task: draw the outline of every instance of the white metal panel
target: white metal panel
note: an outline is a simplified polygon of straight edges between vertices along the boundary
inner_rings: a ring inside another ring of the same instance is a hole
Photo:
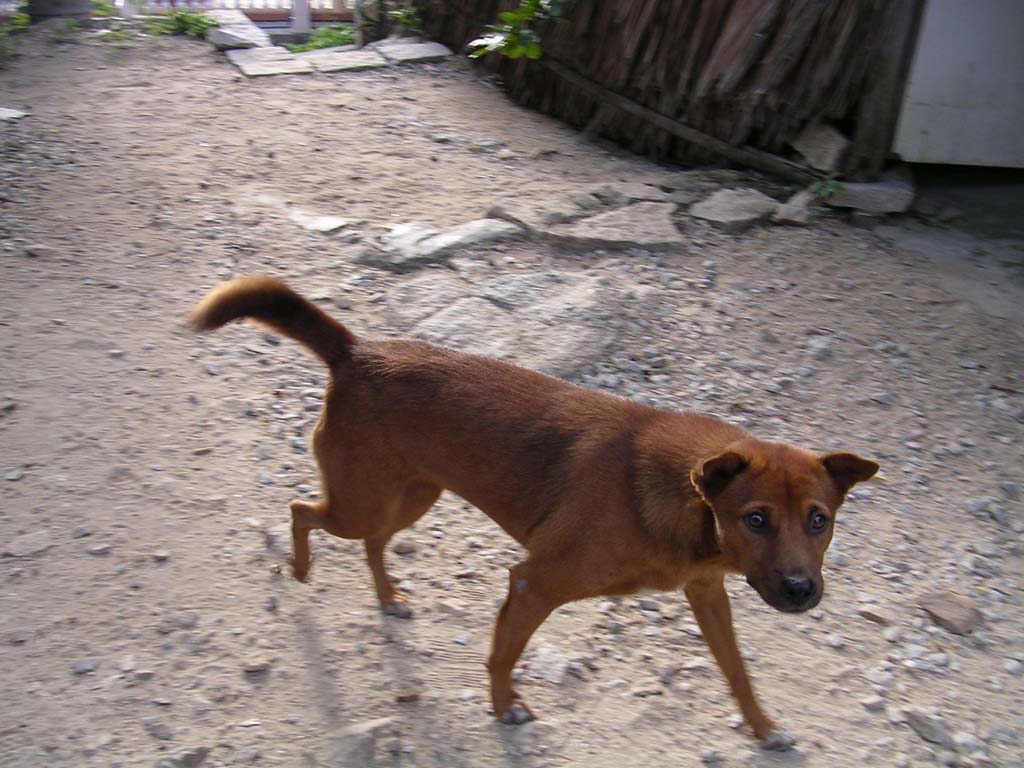
[[[893,150],[908,162],[1024,167],[1024,0],[927,0],[895,137]]]

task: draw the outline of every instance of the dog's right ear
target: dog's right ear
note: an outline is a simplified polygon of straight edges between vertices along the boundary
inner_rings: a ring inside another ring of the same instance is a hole
[[[748,460],[735,451],[726,451],[720,454],[703,460],[691,472],[690,478],[692,483],[705,500],[709,501],[723,491],[730,482],[748,466]]]

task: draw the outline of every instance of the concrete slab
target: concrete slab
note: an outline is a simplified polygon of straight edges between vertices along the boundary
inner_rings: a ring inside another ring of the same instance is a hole
[[[355,45],[344,45],[317,49],[295,53],[294,56],[300,59],[307,58],[311,58],[323,55],[348,52],[361,50]]]
[[[322,72],[356,71],[390,66],[389,62],[382,56],[374,51],[364,50],[323,54],[316,56],[306,56],[300,60],[309,62],[314,68]]]
[[[276,46],[247,49],[231,50],[226,52],[227,58],[234,64],[239,66],[244,63],[263,63],[277,61],[292,61],[295,57],[287,48]]]
[[[453,55],[451,50],[442,44],[431,42],[404,42],[400,40],[390,41],[379,43],[376,48],[385,58],[394,63],[425,63],[441,61]]]
[[[292,60],[283,60],[259,61],[251,61],[237,64],[242,73],[249,77],[256,77],[289,74],[308,74],[314,71],[312,66],[308,61]]]

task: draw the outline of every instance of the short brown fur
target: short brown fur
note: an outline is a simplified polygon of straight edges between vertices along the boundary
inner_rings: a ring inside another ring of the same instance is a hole
[[[343,538],[363,539],[377,594],[384,611],[405,617],[411,612],[385,572],[383,554],[390,536],[417,521],[447,488],[481,509],[529,551],[527,559],[510,569],[509,594],[497,618],[488,665],[494,713],[507,722],[523,722],[533,716],[511,685],[511,672],[534,630],[561,604],[590,597],[683,587],[707,642],[755,735],[768,747],[785,747],[792,743],[759,708],[737,647],[723,577],[730,572],[742,573],[767,602],[784,611],[805,610],[821,598],[821,561],[832,534],[832,519],[849,486],[872,476],[878,465],[850,454],[819,455],[791,446],[758,440],[739,428],[700,414],[667,412],[589,390],[515,366],[414,341],[358,342],[349,331],[276,279],[259,277],[233,280],[214,289],[190,315],[195,330],[211,330],[237,318],[252,317],[312,348],[328,365],[332,374],[312,443],[324,490],[321,502],[291,502],[294,576],[305,582],[310,564],[308,533],[315,528]]]

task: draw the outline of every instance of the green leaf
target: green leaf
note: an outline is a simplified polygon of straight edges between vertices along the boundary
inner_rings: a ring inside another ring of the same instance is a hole
[[[540,59],[542,54],[541,44],[535,40],[527,44],[526,49],[526,54],[529,59],[534,60]]]

